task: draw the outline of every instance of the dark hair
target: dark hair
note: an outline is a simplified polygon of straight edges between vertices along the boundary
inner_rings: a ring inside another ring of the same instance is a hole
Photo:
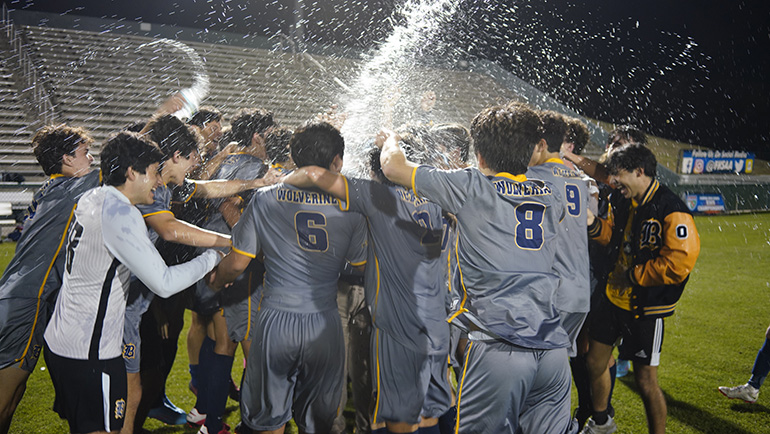
[[[632,143],[619,148],[610,154],[606,164],[609,175],[615,175],[621,170],[631,172],[641,167],[647,177],[655,178],[656,174],[657,164],[656,158],[650,149],[643,145],[636,143]]]
[[[32,140],[33,152],[38,162],[46,175],[51,175],[61,173],[62,169],[62,159],[64,155],[72,155],[82,142],[89,146],[94,142],[87,130],[79,127],[71,127],[63,124],[56,126],[45,126],[36,133]]]
[[[171,158],[178,150],[182,157],[187,158],[193,152],[198,150],[198,145],[202,140],[198,133],[176,117],[170,114],[166,114],[153,117],[148,124],[148,137],[159,146],[166,159]]]
[[[188,124],[197,126],[203,128],[206,123],[213,121],[217,121],[221,122],[222,118],[222,113],[216,108],[212,106],[201,106],[195,114],[188,120]]]
[[[272,112],[262,109],[241,109],[236,114],[234,118],[231,122],[231,138],[239,143],[240,147],[247,147],[251,145],[252,138],[255,133],[262,135],[269,128],[275,125]]]
[[[567,134],[566,133],[565,141],[574,145],[572,152],[577,155],[581,155],[590,138],[590,133],[586,125],[579,118],[567,118],[568,127]]]
[[[431,141],[442,144],[449,151],[456,149],[460,150],[460,157],[463,162],[467,163],[469,155],[471,140],[470,132],[467,128],[459,124],[449,123],[436,125],[430,130]]]
[[[619,141],[623,141],[629,143],[635,143],[643,145],[647,145],[647,139],[645,133],[633,126],[629,125],[622,125],[617,127],[612,131],[609,134],[607,141],[607,147]]]
[[[561,113],[550,110],[540,112],[541,120],[543,124],[543,137],[546,141],[548,153],[559,152],[565,137],[568,130],[568,124],[566,119]]]
[[[129,167],[138,172],[144,174],[148,166],[160,162],[164,159],[164,155],[152,141],[136,133],[130,132],[119,132],[108,139],[100,155],[101,161],[100,165],[103,183],[107,185],[116,186],[123,185],[126,181],[126,174]]]
[[[272,129],[265,137],[265,149],[268,161],[272,163],[278,163],[288,161],[290,158],[290,152],[289,145],[293,132],[287,128],[282,127],[278,127]]]
[[[375,180],[387,185],[394,186],[396,185],[385,176],[381,166],[381,149],[374,147],[367,153],[369,163],[369,167]],[[421,142],[410,141],[410,136],[407,132],[406,138],[401,137],[399,141],[400,146],[408,160],[420,164],[424,164],[427,159],[426,152],[418,148],[416,144]],[[367,141],[367,146],[374,146],[374,138]]]
[[[344,140],[339,131],[333,126],[325,122],[312,121],[305,124],[294,132],[290,142],[291,155],[294,162],[298,167],[302,167],[310,165],[316,165],[324,168],[329,169],[336,155],[344,157]]]
[[[519,103],[512,103],[505,106],[495,106],[485,109],[474,118],[471,124],[471,136],[475,150],[484,160],[489,168],[498,172],[505,172],[516,175],[525,173],[535,147],[542,136],[542,125],[539,115],[527,105]]]
[[[371,149],[368,153],[369,168],[372,174],[372,178],[377,181],[387,185],[394,186],[395,184],[387,178],[382,170],[380,156],[381,158],[381,150],[375,147]]]

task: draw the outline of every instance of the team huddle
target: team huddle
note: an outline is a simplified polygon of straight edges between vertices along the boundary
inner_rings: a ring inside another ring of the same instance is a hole
[[[193,312],[187,342],[195,408],[180,417],[203,433],[231,433],[223,418],[228,397],[239,393],[241,422],[234,432],[281,433],[292,418],[302,433],[343,433],[348,376],[353,384],[356,433],[611,433],[617,429],[611,404],[613,349],[622,340],[620,358],[632,361],[651,433],[665,432],[666,405],[656,379],[663,339],[663,318],[672,314],[699,253],[699,239],[692,215],[678,197],[655,179],[657,162],[640,131],[625,127],[612,132],[602,164],[580,155],[590,136],[581,120],[515,103],[487,108],[474,118],[469,129],[451,123],[383,131],[368,140],[368,179],[342,175],[346,144],[337,125],[317,119],[291,131],[277,125],[268,111],[240,110],[221,139],[222,115],[214,108],[203,108],[186,123],[163,112],[110,137],[100,151],[100,170],[91,171],[90,138],[85,130],[66,126],[44,127],[33,139],[34,152],[49,179],[34,196],[15,255],[0,281],[0,434],[6,431],[42,350],[56,391],[54,410],[69,423],[71,433],[142,432],[143,421],[159,407],[178,409],[165,397],[164,385],[173,360],[185,308]],[[229,377],[238,343],[247,363],[239,392]],[[572,415],[570,398],[572,379],[578,389],[578,409]]]

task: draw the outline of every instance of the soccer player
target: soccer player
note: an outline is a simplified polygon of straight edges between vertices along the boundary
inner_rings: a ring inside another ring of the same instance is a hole
[[[657,380],[657,371],[662,347],[665,317],[672,315],[699,254],[700,242],[693,218],[687,207],[676,195],[655,179],[657,162],[653,152],[640,144],[630,144],[611,153],[607,162],[607,169],[615,189],[611,197],[610,216],[605,220],[588,215],[589,236],[608,246],[611,270],[600,278],[605,287],[602,296],[592,315],[589,331],[590,341],[587,361],[592,387],[593,415],[587,422],[583,433],[612,433],[618,428],[607,410],[607,401],[610,389],[610,377],[608,367],[614,344],[619,337],[623,337],[622,358],[633,361],[635,379],[646,410],[649,432],[657,434],[665,432],[666,416],[666,402]]]
[[[337,309],[337,279],[347,260],[356,267],[366,262],[366,232],[364,219],[360,214],[344,212],[339,208],[339,201],[329,195],[315,191],[299,189],[283,184],[256,191],[233,232],[233,249],[218,270],[212,285],[217,287],[234,280],[260,252],[264,253],[266,270],[262,291],[262,298],[254,326],[260,332],[254,336],[241,393],[241,415],[244,426],[259,432],[282,432],[292,415],[301,432],[315,433],[329,432],[338,410],[342,387],[344,349],[340,319]],[[299,167],[315,165],[337,172],[341,169],[344,150],[344,141],[338,130],[326,123],[311,123],[297,129],[290,143],[292,158]]]
[[[13,414],[25,391],[27,379],[37,363],[43,344],[42,335],[49,319],[61,284],[64,257],[60,254],[69,222],[72,217],[77,201],[84,192],[99,185],[100,179],[99,170],[91,171],[92,155],[88,152],[93,140],[84,129],[61,125],[44,127],[36,133],[32,141],[33,151],[44,172],[49,178],[35,194],[24,222],[24,228],[16,247],[16,252],[0,280],[0,433],[8,433]]]
[[[158,167],[164,156],[151,142],[133,133],[124,132],[109,139],[101,154],[101,166],[105,185],[83,195],[78,203],[68,236],[62,286],[53,315],[45,331],[46,359],[56,393],[54,408],[69,424],[71,433],[81,433],[115,431],[122,428],[127,396],[125,366],[122,356],[122,332],[130,274],[134,274],[153,292],[163,297],[167,297],[186,288],[213,268],[221,258],[218,251],[208,251],[186,264],[167,267],[150,240],[142,216],[134,205],[153,203],[153,192],[161,183]]]
[[[752,370],[752,374],[747,383],[733,387],[725,386],[720,386],[718,389],[723,395],[731,399],[740,399],[748,403],[753,403],[757,401],[759,395],[759,391],[770,371],[770,325],[766,331],[765,335],[766,339],[764,344],[758,352]]]
[[[529,433],[567,433],[572,428],[569,412],[570,379],[566,349],[569,345],[569,338],[561,326],[558,314],[551,301],[558,284],[558,276],[552,273],[559,221],[566,215],[559,192],[542,181],[530,180],[524,175],[536,145],[541,141],[541,121],[536,112],[523,104],[489,107],[475,117],[471,125],[471,134],[479,167],[455,171],[445,171],[417,165],[407,160],[398,145],[397,138],[391,135],[382,148],[381,160],[384,174],[394,183],[411,188],[416,197],[429,199],[458,217],[458,262],[464,299],[455,315],[464,316],[471,325],[463,376],[459,382],[457,430],[462,433],[522,432]]]
[[[371,346],[372,374],[376,391],[372,424],[376,428],[384,424],[391,433],[438,432],[437,419],[449,409],[452,398],[446,370],[449,351],[449,326],[446,320],[446,258],[441,254],[444,229],[441,207],[414,196],[412,192],[387,180],[381,172],[379,149],[370,154],[370,167],[373,180],[346,177],[318,167],[305,167],[286,178],[284,182],[304,187],[316,186],[346,203],[349,210],[363,214],[367,219],[369,231],[369,257],[375,258],[366,271],[366,293],[373,323]]]
[[[554,271],[561,279],[554,300],[554,304],[560,316],[564,328],[570,337],[571,346],[568,352],[570,357],[576,356],[576,340],[590,308],[590,288],[587,234],[585,230],[589,197],[588,186],[580,174],[568,168],[558,156],[568,129],[567,121],[561,114],[551,111],[545,111],[540,113],[543,124],[545,141],[536,146],[526,176],[530,178],[548,181],[560,190],[566,211],[566,218],[559,223],[558,247],[555,256]]]

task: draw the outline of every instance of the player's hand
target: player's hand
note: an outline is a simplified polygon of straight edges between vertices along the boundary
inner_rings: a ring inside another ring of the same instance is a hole
[[[175,113],[183,108],[185,103],[185,98],[181,92],[177,92],[164,101],[159,107],[156,111],[156,114],[171,114]]]
[[[309,188],[314,186],[313,180],[309,177],[305,167],[296,170],[292,172],[288,175],[283,178],[281,182],[300,188]]]
[[[386,128],[382,128],[376,135],[374,144],[380,149],[382,149],[387,141],[392,138],[397,142],[400,138],[397,133],[391,130]]]
[[[595,216],[591,210],[590,209],[586,209],[587,213],[587,226],[591,226],[594,222],[595,220]]]

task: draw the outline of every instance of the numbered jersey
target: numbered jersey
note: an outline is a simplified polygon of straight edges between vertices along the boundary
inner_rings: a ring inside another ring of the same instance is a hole
[[[331,196],[315,191],[298,189],[284,184],[279,184],[265,188],[256,191],[239,221],[233,229],[232,245],[236,252],[254,258],[260,251],[264,252],[266,273],[264,280],[262,307],[305,313],[321,312],[336,308],[337,279],[347,260],[354,265],[363,265],[366,261],[366,231],[365,220],[360,214],[341,211],[338,201]]]
[[[457,217],[458,266],[463,295],[457,315],[465,315],[479,329],[514,344],[528,348],[549,349],[569,346],[568,337],[560,325],[559,317],[552,303],[553,296],[558,284],[558,277],[553,272],[554,255],[557,248],[558,225],[565,213],[560,194],[550,184],[504,173],[489,178],[476,169],[446,171],[423,166],[414,169],[413,190],[417,196],[428,198]]]
[[[590,274],[587,229],[588,186],[580,173],[570,169],[559,159],[551,159],[543,164],[529,168],[526,175],[531,179],[538,179],[548,181],[561,193],[566,211],[565,218],[560,222],[555,257],[554,270],[560,278],[560,284],[553,303],[560,312],[588,312],[590,308]]]
[[[446,321],[447,273],[446,257],[442,255],[446,242],[442,211],[439,206],[422,198],[417,198],[412,192],[401,187],[393,187],[370,180],[353,178],[348,181],[349,210],[362,213],[367,217],[369,232],[369,263],[366,269],[366,289],[367,301],[371,309],[373,323],[401,344],[424,354],[435,354],[446,353],[448,349],[449,329]]]

